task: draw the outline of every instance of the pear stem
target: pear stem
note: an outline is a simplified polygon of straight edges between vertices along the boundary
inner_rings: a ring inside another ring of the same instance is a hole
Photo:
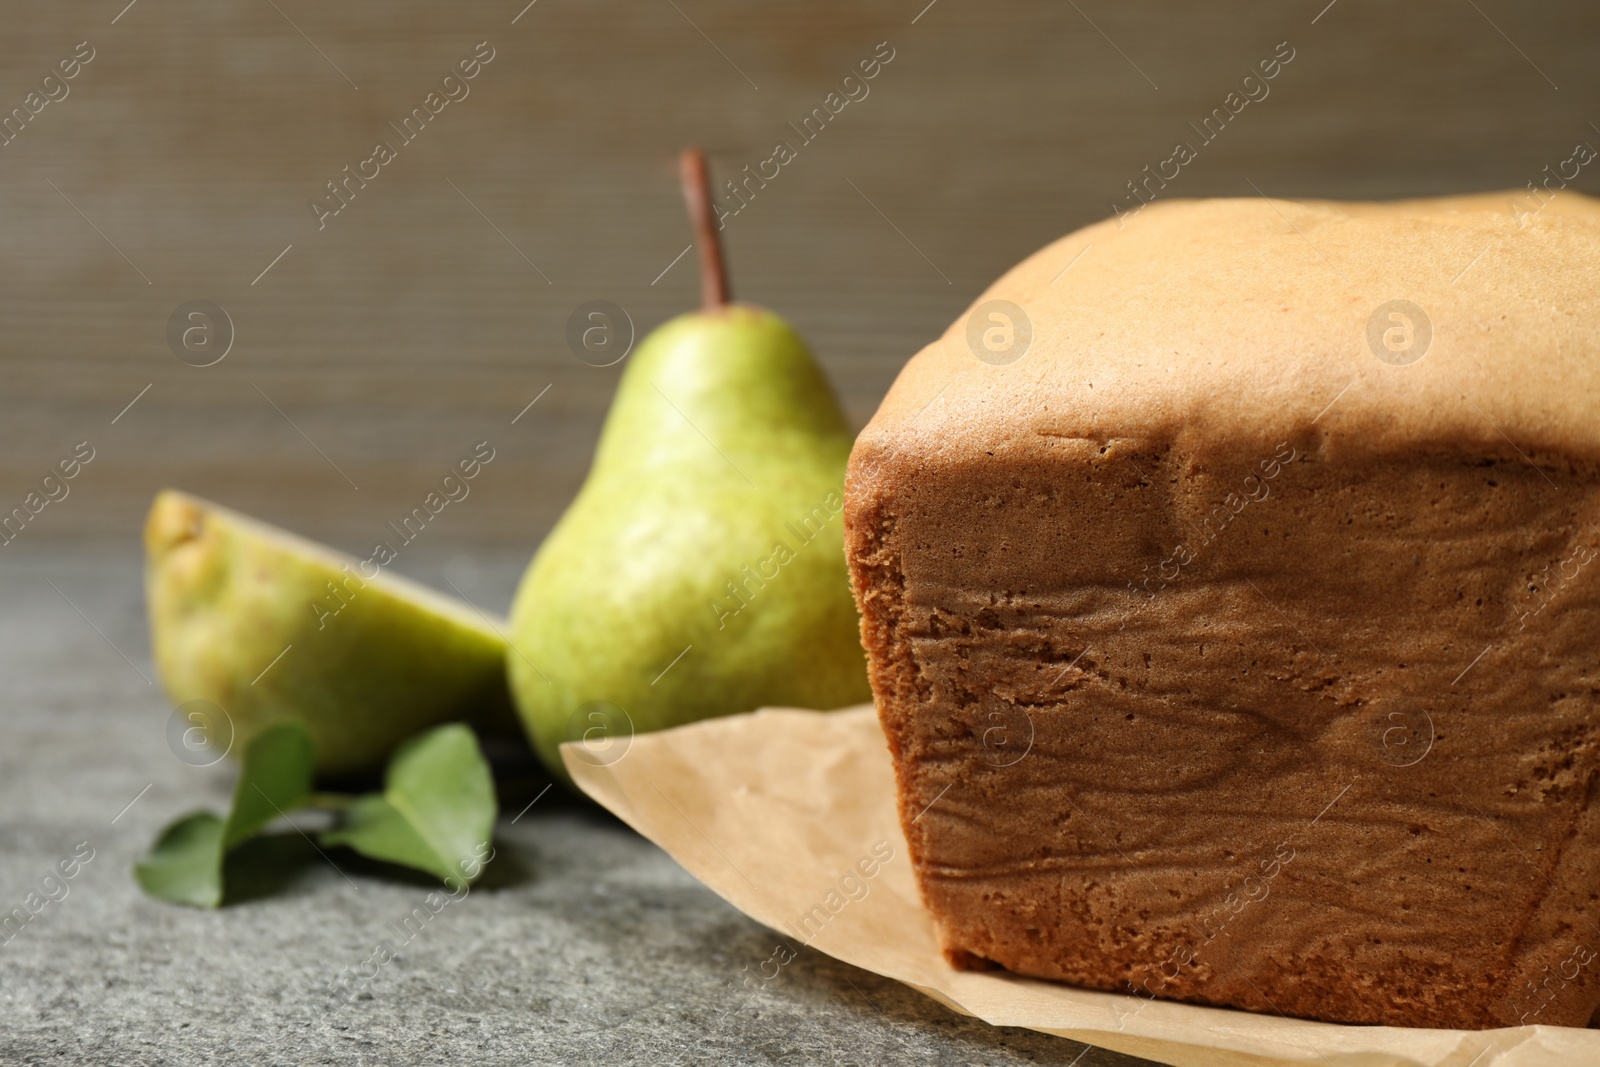
[[[730,299],[726,268],[713,205],[708,170],[704,153],[699,148],[689,148],[680,153],[680,178],[685,199],[694,228],[701,269],[702,310],[713,311],[726,305]]]

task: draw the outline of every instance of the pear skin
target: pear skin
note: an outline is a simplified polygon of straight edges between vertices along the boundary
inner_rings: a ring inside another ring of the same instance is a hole
[[[734,303],[677,317],[645,339],[624,371],[586,483],[534,558],[513,602],[508,668],[521,717],[547,767],[566,779],[558,745],[606,733],[645,732],[770,705],[830,709],[871,699],[845,562],[840,514],[845,466],[853,438],[829,386],[800,336],[774,313]],[[615,738],[596,750],[598,759],[615,758],[626,750]]]
[[[285,718],[302,722],[312,737],[319,774],[353,773],[382,766],[392,749],[411,735],[436,724],[464,719],[491,731],[516,730],[504,669],[505,645],[493,625],[469,607],[415,583],[349,557],[202,500],[169,490],[158,494],[145,524],[146,588],[154,658],[167,693],[177,707],[197,699],[218,704],[232,727],[231,751],[237,755],[251,736]],[[231,739],[209,737],[219,747]]]

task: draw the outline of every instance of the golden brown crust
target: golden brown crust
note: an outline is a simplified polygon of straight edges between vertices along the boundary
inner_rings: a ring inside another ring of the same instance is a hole
[[[992,366],[973,357],[964,315],[906,366],[856,445],[857,472],[881,462],[907,464],[981,454],[979,442],[1041,435],[1073,438],[1219,436],[1276,443],[1286,426],[1305,426],[1348,385],[1336,408],[1346,445],[1384,454],[1423,439],[1504,444],[1495,427],[1517,426],[1527,443],[1592,457],[1600,454],[1600,383],[1600,318],[1592,314],[1600,284],[1600,200],[1563,192],[1537,215],[1513,215],[1504,194],[1389,204],[1231,200],[1156,202],[1120,229],[1115,218],[1066,236],[1013,268],[977,300],[1010,299],[1030,316],[1035,340],[1018,362]],[[1425,309],[1435,333],[1427,356],[1406,367],[1376,360],[1365,336],[1372,312],[1391,299],[1406,299]]]
[[[1065,239],[1016,268],[985,295],[1022,305],[1034,324],[1033,348],[1010,366],[983,364],[968,350],[964,320],[910,363],[851,456],[845,534],[878,708],[893,752],[913,865],[950,957],[1105,989],[1348,1022],[1457,1027],[1587,1023],[1600,997],[1600,665],[1600,340],[1595,337],[1600,224],[1594,202],[1565,195],[1519,229],[1499,197],[1379,207],[1231,201],[1153,206],[1119,233],[1113,221]],[[1366,317],[1394,296],[1422,305],[1434,324],[1433,349],[1409,366],[1382,363],[1366,345]],[[1049,281],[1085,242],[1094,245],[1057,286]]]

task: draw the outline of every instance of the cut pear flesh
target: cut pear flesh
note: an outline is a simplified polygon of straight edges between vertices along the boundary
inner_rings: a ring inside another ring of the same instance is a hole
[[[313,738],[318,772],[339,774],[375,768],[404,739],[435,724],[462,719],[493,731],[515,732],[499,620],[400,576],[200,499],[170,490],[158,494],[145,524],[146,586],[154,659],[168,695],[204,733],[215,750],[241,751],[243,742],[270,723],[291,718],[304,724]]]

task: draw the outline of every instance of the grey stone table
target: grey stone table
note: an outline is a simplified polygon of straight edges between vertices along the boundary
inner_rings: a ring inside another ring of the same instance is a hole
[[[744,969],[769,957],[777,937],[706,890],[659,850],[610,817],[554,790],[512,822],[537,783],[510,780],[496,837],[497,858],[479,886],[421,927],[353,1002],[343,1005],[328,995],[335,977],[369,959],[432,887],[338,851],[324,857],[288,828],[240,858],[241,898],[212,913],[144,899],[128,873],[135,858],[169,819],[196,806],[225,807],[232,767],[192,768],[175,758],[164,739],[168,711],[149,661],[137,556],[132,545],[112,550],[41,548],[0,558],[0,660],[5,728],[0,737],[0,914],[16,909],[64,859],[92,854],[71,879],[45,886],[53,897],[29,922],[0,934],[0,1062],[97,1064],[694,1063],[871,1063],[1125,1065],[1140,1061],[1023,1029],[994,1028],[952,1012],[911,990],[808,949],[740,1011],[733,995]],[[521,559],[456,557],[411,562],[414,575],[442,586],[442,574],[488,607],[505,608]]]

